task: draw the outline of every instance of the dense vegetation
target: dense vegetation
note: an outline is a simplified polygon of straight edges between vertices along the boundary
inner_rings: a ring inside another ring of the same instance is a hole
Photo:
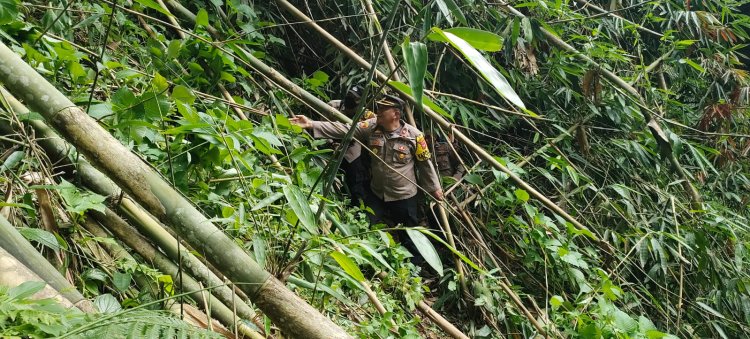
[[[507,174],[462,145],[459,150],[468,173],[460,181],[444,176],[444,188],[454,187],[445,200],[455,247],[435,225],[413,237],[433,238],[436,255],[424,254],[443,274],[426,284],[431,268],[414,266],[382,225],[368,226],[365,208],[349,208],[334,176],[337,154],[287,121],[295,113],[323,119],[295,93],[261,75],[249,58],[256,57],[323,101],[340,98],[350,86],[368,84],[369,69],[362,68],[276,0],[266,3],[241,0],[184,2],[184,9],[173,1],[32,1],[0,0],[0,39],[131,150],[147,161],[271,273],[348,332],[363,337],[444,336],[417,308],[423,300],[471,337],[532,336],[541,332],[563,337],[744,337],[750,333],[750,200],[748,107],[750,90],[743,51],[750,29],[750,18],[740,10],[747,1],[588,1],[481,2],[469,0],[292,2],[336,38],[388,75],[391,71],[379,43],[384,29],[402,82],[390,86],[410,91],[423,85],[424,101],[508,169],[583,225],[584,229],[549,208]],[[30,127],[2,137],[0,181],[3,185],[3,212],[89,298],[111,294],[125,308],[161,309],[169,294],[182,296],[169,275],[149,267],[149,260],[114,260],[102,249],[116,240],[92,235],[82,226],[106,206],[104,197],[87,191],[75,173],[64,181],[39,146]],[[467,50],[447,39],[445,31],[468,40],[492,69],[481,68]],[[415,122],[423,130],[448,136],[452,133],[415,108]],[[270,336],[278,333],[270,320],[260,315],[245,324]],[[0,296],[0,334],[16,335],[17,325],[5,326],[6,290]],[[23,123],[42,119],[38,113],[17,114],[4,103],[4,111]],[[385,308],[381,313],[368,301],[368,285]],[[427,55],[416,64],[403,60],[422,47]],[[371,92],[387,87],[375,77]],[[114,206],[120,197],[108,197],[107,206]],[[13,317],[21,322],[34,322],[32,317]],[[135,281],[148,281],[159,287],[143,286]],[[502,76],[487,79],[493,69]],[[185,21],[184,10],[196,15]]]

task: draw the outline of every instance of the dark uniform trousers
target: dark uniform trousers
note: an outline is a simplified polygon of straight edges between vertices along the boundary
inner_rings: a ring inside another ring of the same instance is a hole
[[[399,224],[405,228],[419,226],[418,213],[418,198],[416,195],[410,198],[399,200],[386,202],[376,196],[370,192],[366,204],[372,209],[374,213],[368,216],[371,224],[383,223],[393,228]],[[421,265],[424,261],[424,259],[411,239],[408,235],[406,231],[389,232],[396,236],[396,240],[402,244],[413,256],[411,261],[416,265]]]
[[[344,173],[344,181],[350,194],[350,207],[356,207],[360,205],[360,203],[368,203],[368,196],[371,195],[369,185],[370,187],[370,169],[369,156],[363,152],[362,154],[351,162],[342,161],[341,165],[341,169]]]

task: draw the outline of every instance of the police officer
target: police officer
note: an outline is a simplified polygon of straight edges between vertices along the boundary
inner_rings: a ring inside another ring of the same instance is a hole
[[[455,150],[459,150],[459,145],[455,141],[448,143],[450,141],[437,137],[434,133],[426,135],[428,144],[433,152],[438,173],[442,176],[450,176],[457,180],[459,180],[465,174],[465,169],[458,158]]]
[[[439,201],[443,199],[443,194],[438,177],[430,160],[431,156],[424,135],[416,128],[404,122],[401,118],[405,103],[397,96],[387,95],[376,103],[376,118],[358,122],[353,135],[371,150],[371,170],[372,178],[370,186],[372,193],[366,204],[375,212],[370,220],[375,223],[389,221],[406,226],[418,226],[417,183]],[[301,114],[289,120],[294,124],[306,129],[310,129],[315,138],[342,138],[350,127],[344,123],[313,121]],[[416,255],[413,243],[408,238],[403,242],[411,252]]]
[[[367,203],[370,190],[369,186],[370,176],[370,159],[367,153],[363,153],[360,143],[355,142],[351,142],[344,155],[344,160],[341,164],[341,168],[344,173],[344,181],[350,194],[350,206],[358,206],[362,203]],[[331,106],[339,110],[351,119],[355,115],[357,107],[361,99],[362,91],[360,87],[354,85],[347,93],[344,100],[334,100],[327,103]],[[367,110],[361,120],[363,121],[369,119],[374,118],[375,114],[371,111]]]

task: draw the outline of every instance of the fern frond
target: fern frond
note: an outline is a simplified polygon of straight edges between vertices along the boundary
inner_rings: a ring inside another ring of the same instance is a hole
[[[222,338],[222,336],[214,332],[198,328],[172,316],[168,313],[141,310],[137,311],[124,311],[120,314],[116,316],[105,320],[95,319],[90,322],[82,324],[78,328],[89,328],[74,336],[76,338],[106,338],[110,339],[119,338],[173,338],[178,337],[201,338]]]

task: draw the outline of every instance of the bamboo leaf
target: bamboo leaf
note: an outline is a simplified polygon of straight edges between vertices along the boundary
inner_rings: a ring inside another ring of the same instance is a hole
[[[466,25],[467,21],[465,16],[458,6],[454,0],[443,0],[445,4],[448,8],[450,12],[461,24]]]
[[[443,266],[441,261],[435,249],[432,244],[426,236],[417,230],[411,229],[406,229],[407,233],[413,242],[415,246],[419,252],[428,264],[441,276],[443,275]]]
[[[448,6],[444,0],[436,0],[436,3],[440,11],[446,19],[448,21],[449,25],[453,25],[453,19],[450,11],[448,7]]]
[[[169,16],[173,16],[170,13],[153,0],[137,0],[135,1],[146,7],[150,8],[159,12],[162,14]]]
[[[701,73],[705,73],[705,69],[701,66],[695,62],[689,59],[685,58],[677,60],[680,63],[685,63],[687,64],[696,70]]]
[[[6,158],[6,159],[2,165],[0,165],[0,174],[4,173],[5,171],[13,168],[23,159],[25,155],[25,151],[16,151]]]
[[[473,47],[465,41],[452,33],[443,31],[438,28],[433,28],[433,31],[441,35],[455,48],[461,52],[464,56],[494,88],[499,94],[516,106],[526,111],[526,107],[516,92],[510,85],[505,77],[494,67]]]
[[[368,245],[364,243],[358,243],[357,245],[362,248],[367,252],[384,266],[388,268],[389,270],[393,271],[393,269],[381,254],[376,251],[371,247]]]
[[[305,229],[312,234],[318,234],[318,229],[314,214],[311,209],[305,196],[297,186],[291,184],[284,187],[283,190],[284,194],[288,201],[290,206]]]
[[[365,281],[364,276],[354,261],[344,254],[339,252],[334,251],[330,254],[344,271],[357,281],[361,282]]]
[[[275,202],[283,196],[284,196],[284,194],[280,192],[276,192],[271,195],[265,198],[256,204],[251,210],[252,211],[256,211],[260,209],[264,208]]]
[[[424,105],[425,105],[434,111],[447,118],[453,120],[451,115],[428,98],[423,96],[422,100]],[[408,95],[413,97],[411,87],[401,82],[393,81],[389,81],[389,84],[398,90],[403,92]]]
[[[478,50],[490,52],[501,51],[503,44],[503,38],[495,33],[468,27],[454,27],[456,28],[445,29],[444,32],[449,32],[462,39]],[[450,41],[443,35],[434,31],[426,37],[433,41],[444,42],[449,43]]]
[[[476,270],[482,273],[487,273],[462,253],[450,245],[441,238],[428,230],[424,229],[420,229],[421,232],[429,236],[443,245],[456,255],[463,261],[471,267]]]
[[[702,302],[698,301],[695,302],[702,308],[712,314],[720,318],[725,319],[727,319],[722,314],[713,308],[706,304]]]
[[[31,296],[40,291],[45,287],[46,283],[42,281],[26,281],[19,285],[8,290],[7,294],[10,299],[14,300],[18,300],[26,298]]]
[[[422,104],[424,79],[427,69],[427,49],[426,45],[420,42],[410,42],[408,36],[402,44],[402,49],[410,85],[417,109],[420,111],[422,110]]]

